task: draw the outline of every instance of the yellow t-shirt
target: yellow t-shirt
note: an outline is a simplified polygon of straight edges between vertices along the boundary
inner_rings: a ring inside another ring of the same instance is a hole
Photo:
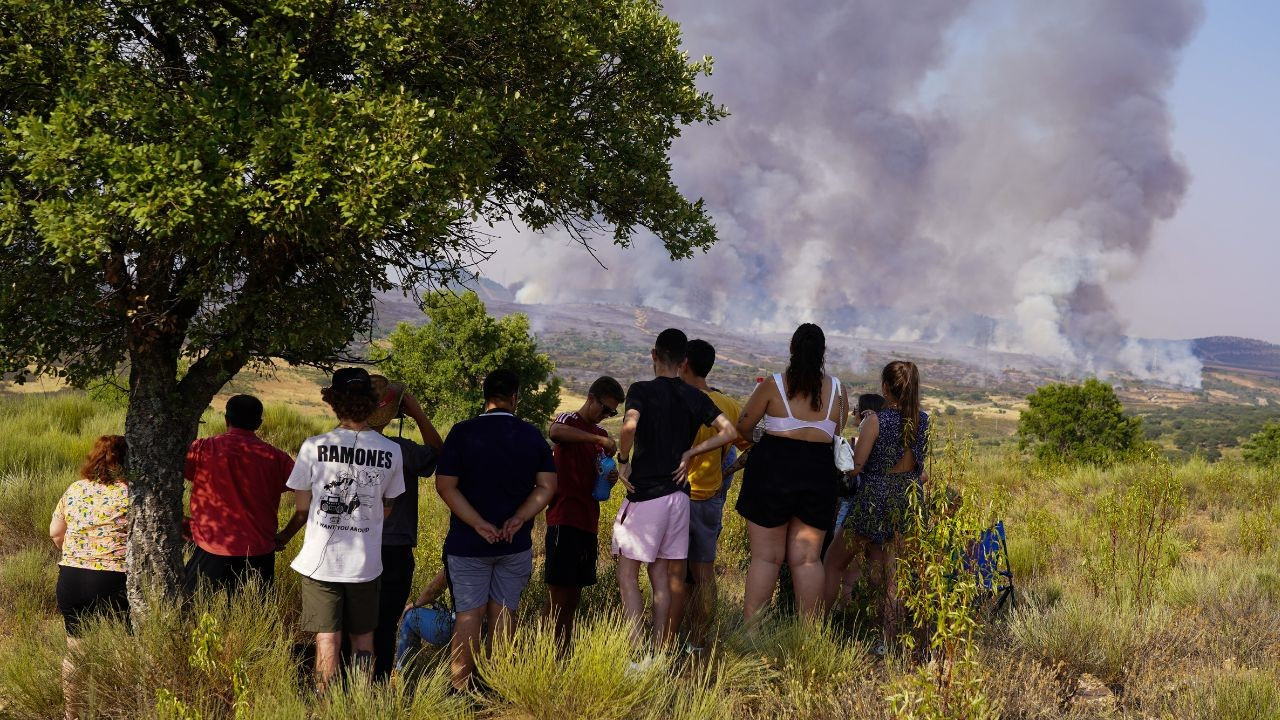
[[[129,489],[125,483],[103,484],[83,479],[70,484],[52,514],[62,517],[67,525],[60,564],[69,567],[124,572],[128,532]]]
[[[720,489],[723,483],[722,466],[727,446],[694,457],[688,474],[691,500],[706,500],[714,496]],[[737,401],[718,391],[712,390],[706,393],[713,402],[731,422],[736,422],[741,411]],[[704,426],[699,431],[694,441],[695,445],[718,434],[714,428]]]

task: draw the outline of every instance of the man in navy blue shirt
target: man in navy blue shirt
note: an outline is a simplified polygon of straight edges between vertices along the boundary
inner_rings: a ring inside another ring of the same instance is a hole
[[[436,489],[451,511],[450,526],[444,543],[445,563],[457,618],[451,643],[452,684],[458,691],[465,688],[474,669],[473,651],[487,616],[491,634],[512,635],[520,596],[532,572],[532,521],[550,502],[557,486],[552,450],[536,427],[515,417],[519,378],[511,371],[499,369],[488,374],[483,383],[485,406],[482,415],[455,425],[447,436],[437,467]]]

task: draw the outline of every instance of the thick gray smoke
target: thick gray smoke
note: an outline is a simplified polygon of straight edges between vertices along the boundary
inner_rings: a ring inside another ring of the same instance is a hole
[[[1186,344],[1133,341],[1109,300],[1106,288],[1138,267],[1157,223],[1175,213],[1189,179],[1171,147],[1170,117],[1164,98],[1183,48],[1202,17],[1199,0],[1078,0],[1066,4],[1001,0],[919,0],[901,3],[878,0],[678,0],[666,8],[683,26],[687,50],[716,57],[715,73],[703,83],[733,114],[717,126],[691,128],[673,151],[677,178],[686,194],[707,198],[722,240],[707,256],[673,265],[656,243],[639,242],[634,250],[601,249],[605,273],[581,249],[556,237],[506,237],[498,242],[506,280],[521,280],[520,301],[596,300],[643,304],[744,329],[786,329],[807,318],[848,336],[953,343],[1035,354],[1082,372],[1116,373],[1198,387],[1201,367]]]

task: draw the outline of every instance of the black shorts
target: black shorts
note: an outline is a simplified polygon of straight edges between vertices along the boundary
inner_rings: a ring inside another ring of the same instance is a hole
[[[549,525],[546,532],[546,546],[544,570],[545,581],[548,586],[571,587],[583,587],[596,584],[597,580],[596,570],[598,554],[597,535],[571,526],[563,525]]]
[[[749,454],[736,509],[747,520],[763,527],[772,528],[786,524],[793,517],[812,527],[827,531],[833,523],[837,507],[840,472],[835,467],[832,444],[799,440],[766,434]]]
[[[256,556],[224,556],[211,553],[197,547],[185,567],[184,591],[189,595],[193,594],[202,581],[218,591],[236,592],[251,577],[256,577],[265,589],[274,584],[275,553]]]
[[[64,566],[60,565],[56,589],[56,596],[58,607],[64,618],[64,627],[70,637],[79,637],[82,620],[93,613],[101,613],[127,619],[129,610],[126,586],[126,573]]]

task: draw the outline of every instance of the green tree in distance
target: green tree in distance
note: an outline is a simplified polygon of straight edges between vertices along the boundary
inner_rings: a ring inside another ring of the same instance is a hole
[[[627,247],[640,230],[652,231],[674,260],[711,246],[715,230],[700,201],[685,200],[671,179],[668,150],[683,125],[717,120],[723,113],[695,83],[710,61],[691,61],[680,49],[679,29],[653,0],[391,0],[375,3],[328,0],[102,2],[61,0],[0,0],[0,371],[56,373],[79,385],[128,365],[130,393],[126,423],[132,478],[131,538],[128,559],[131,599],[145,611],[144,583],[173,594],[179,586],[182,461],[202,410],[225,383],[246,365],[276,357],[295,363],[330,365],[356,337],[369,335],[375,294],[390,287],[429,288],[455,278],[486,249],[476,227],[517,220],[531,229],[562,228],[584,241],[590,232],[611,229],[614,242]]]
[[[405,384],[439,424],[451,424],[473,416],[483,408],[482,385],[485,375],[497,368],[512,370],[520,379],[517,415],[544,430],[559,404],[560,381],[552,376],[555,366],[548,356],[538,351],[534,337],[530,334],[527,315],[516,313],[497,319],[488,315],[482,302],[473,291],[457,295],[447,290],[426,295],[423,305],[429,322],[419,327],[401,322],[388,338],[390,349],[376,348],[370,353],[385,375]]]
[[[1144,444],[1141,418],[1127,416],[1111,385],[1092,378],[1081,384],[1052,384],[1041,387],[1028,397],[1029,407],[1019,417],[1018,434],[1023,449],[1032,448],[1039,459],[1091,464],[1108,464],[1122,456],[1140,449]]]
[[[1243,456],[1246,461],[1261,465],[1280,465],[1280,422],[1268,422],[1262,430],[1250,437],[1243,445]]]

